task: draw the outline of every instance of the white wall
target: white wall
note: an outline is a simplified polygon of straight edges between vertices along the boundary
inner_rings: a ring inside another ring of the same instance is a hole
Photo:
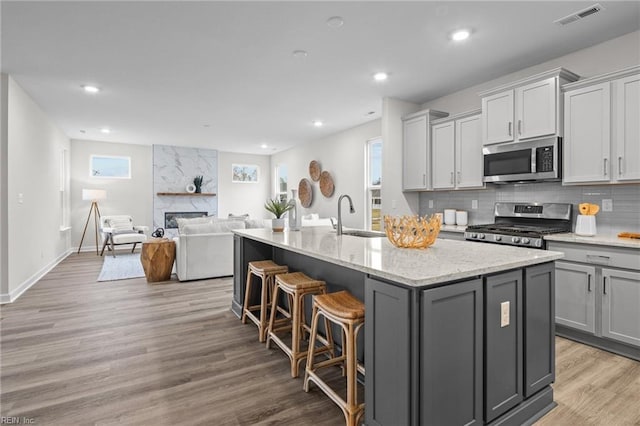
[[[8,296],[9,292],[8,263],[8,219],[7,200],[8,176],[7,172],[8,166],[8,133],[7,128],[8,92],[8,76],[5,74],[0,74],[0,298],[4,295]]]
[[[270,156],[264,155],[255,155],[224,152],[218,152],[218,217],[226,217],[230,214],[239,215],[247,213],[254,219],[269,218],[268,212],[264,208],[265,201],[273,196]],[[259,183],[232,183],[232,164],[247,164],[258,165],[260,169]]]
[[[82,189],[105,189],[107,193],[107,199],[98,201],[101,215],[128,214],[134,217],[134,224],[152,227],[153,223],[153,205],[152,146],[92,141],[88,140],[71,140],[71,209],[72,245],[76,251],[82,236],[82,232],[88,216],[91,202],[82,200]],[[121,156],[127,156],[131,158],[131,179],[112,179],[91,177],[89,171],[90,158],[91,154]],[[82,247],[82,251],[95,250],[95,231],[92,217]]]
[[[501,77],[448,95],[422,104],[422,108],[430,108],[444,111],[454,114],[479,108],[481,107],[481,99],[476,93],[532,75],[559,67],[565,68],[577,74],[582,78],[586,78],[640,64],[640,32],[633,32],[628,34],[569,54]]]
[[[8,235],[2,235],[8,239],[7,245],[9,254],[8,287],[9,296],[12,300],[32,284],[68,253],[69,245],[68,231],[61,231],[63,198],[60,189],[60,159],[61,151],[70,147],[69,139],[65,136],[13,79],[9,75],[8,82],[7,117],[7,156],[10,160],[7,165],[8,184],[6,189],[7,205]],[[8,296],[4,293],[3,300]]]
[[[271,156],[271,171],[279,164],[286,164],[288,171],[289,190],[298,188],[299,181],[303,178],[309,179],[313,185],[313,203],[308,209],[302,209],[302,214],[317,213],[322,217],[337,216],[337,200],[341,194],[349,194],[354,201],[355,214],[349,214],[346,200],[343,207],[343,219],[345,227],[364,228],[365,224],[365,169],[364,171],[366,143],[370,139],[381,136],[381,120],[375,120],[319,140],[295,147],[289,150]],[[309,164],[314,159],[321,164],[322,170],[328,171],[333,177],[335,189],[332,197],[326,198],[321,194],[318,183],[310,180],[308,168]],[[383,175],[382,180],[384,189],[386,176],[383,168]],[[270,189],[271,197],[274,193],[273,182]],[[385,141],[383,141],[383,154],[385,151]]]

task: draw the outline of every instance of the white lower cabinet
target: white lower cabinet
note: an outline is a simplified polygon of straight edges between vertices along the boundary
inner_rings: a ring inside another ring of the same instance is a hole
[[[640,359],[640,251],[636,249],[595,245],[548,241],[548,250],[564,252],[565,257],[555,263],[555,279],[556,293],[555,300],[556,324],[565,328],[561,334],[580,340],[580,335],[588,336],[584,342]],[[571,331],[566,329],[579,331],[577,336],[569,335]]]
[[[606,268],[602,268],[603,287],[602,298],[602,336],[640,347],[640,273]]]
[[[583,265],[566,262],[556,261],[556,323],[591,333],[595,333],[595,287],[596,268],[592,266]]]

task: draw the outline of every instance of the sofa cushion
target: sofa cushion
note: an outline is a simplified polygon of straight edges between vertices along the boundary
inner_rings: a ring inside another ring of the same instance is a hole
[[[245,223],[242,221],[225,221],[223,222],[205,223],[184,225],[180,233],[183,235],[205,234],[220,233],[224,233],[229,232],[233,229],[245,229]]]

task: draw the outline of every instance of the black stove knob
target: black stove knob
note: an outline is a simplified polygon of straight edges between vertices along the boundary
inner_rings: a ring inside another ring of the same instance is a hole
[[[520,242],[520,238],[518,237],[512,237],[511,241],[513,242],[511,243],[518,243]]]
[[[500,241],[502,240],[502,236],[500,235],[495,235],[494,238],[495,241]]]
[[[470,234],[471,238],[477,238],[477,234],[476,233],[472,233]]]
[[[478,238],[481,239],[485,239],[485,234],[481,233],[479,235],[478,233]]]
[[[540,239],[538,239],[536,240],[534,245],[539,248],[542,247],[542,240]]]
[[[522,238],[521,242],[524,244],[528,244],[530,242],[529,238],[525,238],[527,237],[523,238]]]

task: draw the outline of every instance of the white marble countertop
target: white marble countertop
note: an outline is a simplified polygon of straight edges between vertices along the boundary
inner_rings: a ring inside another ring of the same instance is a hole
[[[597,234],[594,236],[581,236],[574,233],[561,233],[559,234],[545,235],[544,239],[548,241],[555,241],[582,244],[586,244],[610,246],[629,248],[636,249],[640,249],[640,239],[622,238],[617,237],[617,234]]]
[[[297,231],[287,231],[275,234],[269,228],[232,230],[236,234],[311,257],[411,286],[419,287],[517,268],[551,261],[562,258],[564,253],[550,251],[464,241],[437,239],[434,245],[426,249],[404,249],[393,246],[386,237],[367,238],[345,235],[339,236],[329,227],[307,227]]]

